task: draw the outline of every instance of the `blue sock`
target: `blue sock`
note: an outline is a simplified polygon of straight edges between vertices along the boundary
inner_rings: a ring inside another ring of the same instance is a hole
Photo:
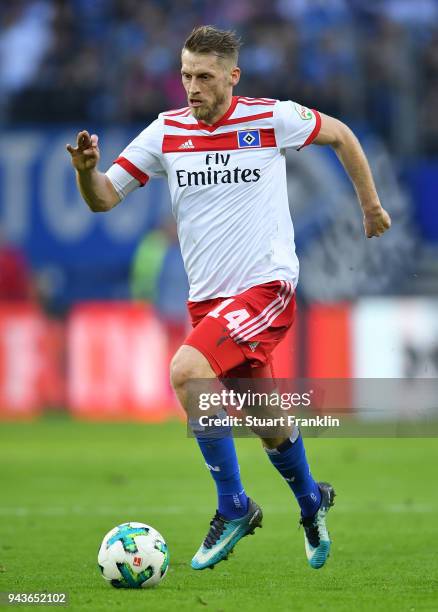
[[[221,514],[229,520],[239,518],[247,513],[248,505],[248,499],[241,481],[239,467],[234,442],[231,433],[231,428],[230,428],[219,434],[215,430],[215,435],[211,437],[205,431],[201,433],[194,430],[198,444],[205,460],[207,466],[215,482],[218,496],[218,509]]]
[[[284,442],[276,449],[265,449],[270,460],[286,481],[293,492],[301,509],[301,513],[303,517],[313,516],[319,508],[321,501],[321,495],[317,484],[313,478],[307,461],[303,441],[301,435],[298,431],[298,436],[295,440],[293,436]]]

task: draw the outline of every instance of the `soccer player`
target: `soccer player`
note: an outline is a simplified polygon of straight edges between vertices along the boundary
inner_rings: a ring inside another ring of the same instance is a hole
[[[363,213],[365,233],[368,238],[382,235],[390,226],[390,217],[381,205],[365,155],[357,139],[348,127],[340,121],[291,101],[233,96],[233,88],[239,83],[240,71],[237,65],[239,41],[233,32],[204,26],[194,29],[183,45],[181,75],[188,102],[188,107],[162,113],[126,147],[106,173],[98,171],[99,152],[97,135],[82,131],[78,133],[76,146],[67,145],[76,173],[78,187],[89,208],[95,212],[109,211],[131,192],[156,177],[167,177],[182,254],[190,285],[189,307],[193,328],[171,362],[171,380],[181,405],[189,412],[188,386],[191,379],[272,378],[271,353],[293,323],[298,267],[286,188],[285,148],[301,149],[311,143],[333,147],[353,184]],[[262,510],[247,494],[241,482],[234,443],[229,431],[210,436],[194,427],[200,449],[217,487],[218,503],[207,536],[192,560],[193,569],[211,567],[227,557],[239,540],[261,525]],[[322,568],[329,554],[330,542],[326,522],[327,512],[333,504],[334,490],[330,484],[315,481],[310,471],[300,432],[295,428],[286,435],[261,438],[267,456],[291,489],[299,505],[304,532],[307,559],[312,568]]]

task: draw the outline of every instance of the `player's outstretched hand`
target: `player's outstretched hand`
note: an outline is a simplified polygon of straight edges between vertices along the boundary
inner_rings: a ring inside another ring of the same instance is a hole
[[[78,133],[77,138],[77,143],[76,148],[69,144],[66,145],[66,149],[70,153],[73,166],[78,171],[93,170],[97,165],[100,158],[100,152],[98,146],[98,137],[95,133],[91,135],[85,130]]]
[[[381,207],[375,211],[368,213],[364,214],[364,227],[367,238],[376,237],[380,236],[391,227],[391,219],[388,213]]]

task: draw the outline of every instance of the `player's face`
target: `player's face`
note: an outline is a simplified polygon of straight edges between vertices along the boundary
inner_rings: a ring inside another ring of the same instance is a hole
[[[200,54],[191,52],[183,49],[182,56],[182,82],[187,95],[188,103],[195,118],[208,123],[213,123],[225,113],[231,101],[232,91],[233,86],[238,82],[240,74],[239,68],[230,65],[213,54]]]

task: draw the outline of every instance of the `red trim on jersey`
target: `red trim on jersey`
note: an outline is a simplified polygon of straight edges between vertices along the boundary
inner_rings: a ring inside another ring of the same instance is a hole
[[[313,109],[312,110],[313,114],[314,113],[316,121],[315,126],[313,130],[304,143],[297,149],[299,150],[308,145],[312,143],[317,136],[320,130],[321,126],[321,117],[318,111]]]
[[[190,107],[186,107],[178,109],[173,109],[162,114],[165,116],[176,116],[185,114],[188,111],[190,111]]]
[[[259,113],[259,114],[242,117],[235,118],[233,119],[229,119],[226,123],[226,125],[232,125],[240,123],[245,123],[247,122],[265,118],[269,118],[273,116],[273,111],[268,111],[270,112]]]
[[[198,123],[190,123],[192,124],[187,123],[187,124],[176,121],[172,119],[164,119],[164,124],[168,126],[176,127],[188,130],[195,130],[200,131],[202,128],[199,127]]]
[[[203,135],[190,137],[179,135],[165,135],[163,139],[162,148],[162,153],[173,153],[171,152],[186,153],[204,151],[240,150],[259,149],[261,148],[276,147],[276,142],[274,129],[259,129],[260,137],[260,147],[239,147],[238,142],[238,132],[236,131],[216,135],[208,136]],[[190,141],[191,146],[182,148],[180,147]]]
[[[250,106],[259,105],[275,105],[277,101],[272,99],[254,98],[243,97],[239,97],[238,103]]]
[[[255,101],[272,102],[274,103],[278,101],[276,99],[260,97],[255,97],[239,96],[239,100],[243,100],[242,99],[250,101]]]
[[[248,106],[271,106],[275,105],[275,102],[251,102],[243,100],[239,100],[239,104],[242,104]]]
[[[193,124],[188,124],[180,123],[172,119],[165,119],[164,124],[172,126],[192,130],[205,130],[212,132],[220,126],[226,124],[228,119],[234,111],[239,99],[237,96],[233,96],[230,106],[226,113],[214,124],[210,126],[201,121],[198,121]],[[191,107],[185,107],[184,109],[180,109],[175,112],[170,111],[164,114],[165,117],[187,116],[191,114]]]
[[[198,128],[205,130],[212,132],[220,126],[226,124],[227,120],[231,115],[234,111],[238,102],[238,96],[233,96],[229,109],[226,112],[220,119],[211,126],[201,121],[198,121]]]
[[[269,118],[273,116],[273,111],[242,117],[235,118],[226,120],[222,125],[234,125],[240,123],[247,123],[247,122],[265,118]],[[186,124],[176,121],[172,119],[165,119],[164,124],[170,126],[176,127],[188,130],[194,130],[199,131],[206,128],[200,128],[198,124]]]
[[[141,186],[144,186],[148,182],[150,177],[139,169],[131,162],[127,159],[123,157],[119,157],[113,162],[118,164],[126,171],[132,176],[140,182]]]

